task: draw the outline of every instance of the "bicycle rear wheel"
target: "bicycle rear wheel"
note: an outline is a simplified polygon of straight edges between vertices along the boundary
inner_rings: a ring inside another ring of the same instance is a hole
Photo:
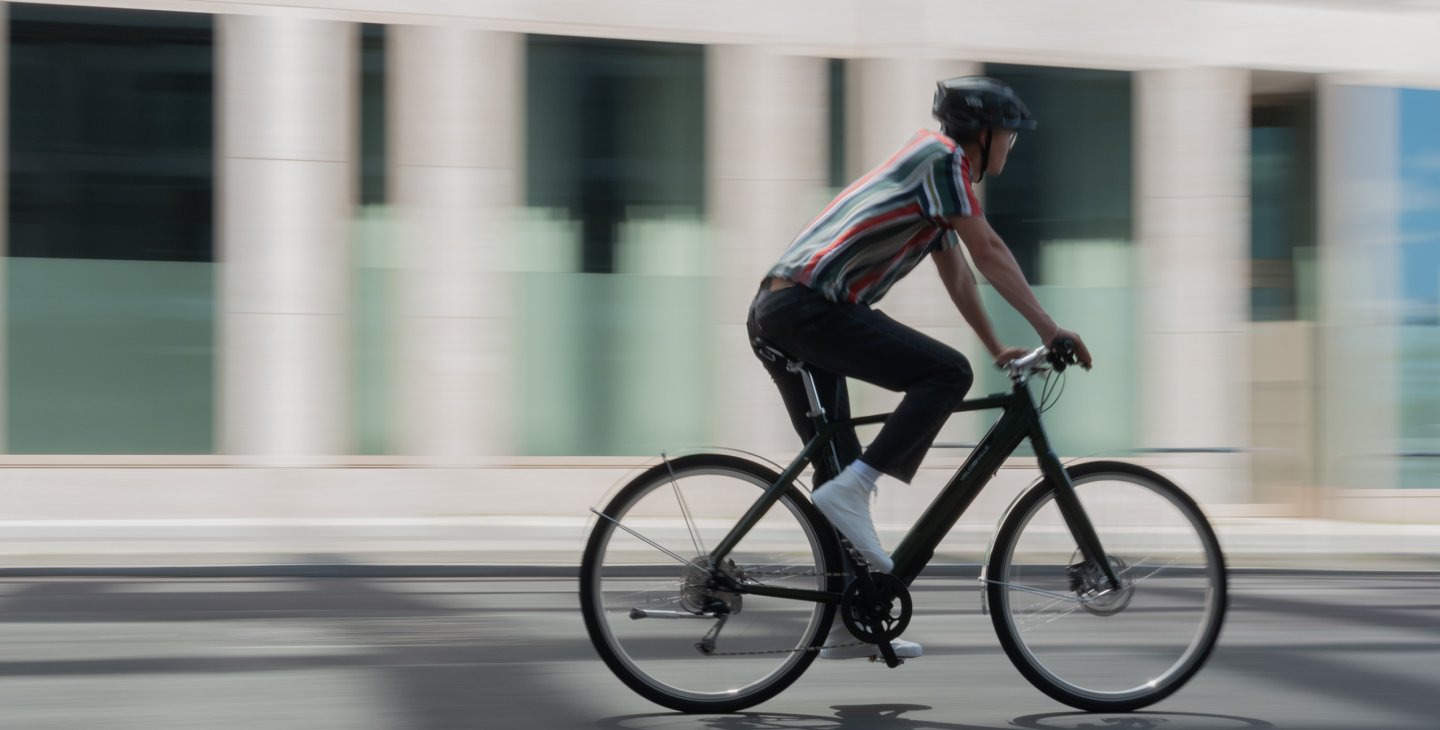
[[[684,712],[734,712],[771,698],[798,678],[814,659],[833,618],[834,605],[719,591],[710,585],[709,555],[779,475],[755,463],[729,455],[705,454],[677,458],[652,468],[624,487],[603,511],[590,536],[581,565],[581,606],[592,644],[611,670],[633,690],[654,702]],[[810,590],[840,591],[843,568],[834,532],[792,485],[718,568],[738,581]],[[718,627],[708,652],[699,646]]]
[[[1066,469],[1121,585],[1112,590],[1096,564],[1086,564],[1055,500],[1054,484],[1044,480],[1018,499],[998,532],[986,567],[987,595],[993,623],[1008,657],[1029,681],[1052,698],[1088,711],[1129,711],[1155,703],[1179,689],[1201,668],[1217,641],[1227,604],[1227,583],[1223,558],[1216,536],[1195,502],[1175,485],[1152,471],[1123,462],[1097,462]]]

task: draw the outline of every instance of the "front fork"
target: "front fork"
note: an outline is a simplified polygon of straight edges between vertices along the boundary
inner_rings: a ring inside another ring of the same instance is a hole
[[[1109,590],[1120,590],[1121,582],[1109,560],[1098,535],[1076,492],[1075,488],[1061,462],[1051,447],[1038,416],[1032,422],[1031,440],[1036,452],[1041,472],[1045,479],[1054,485],[1056,503],[1086,563],[1096,565],[1103,576]]]

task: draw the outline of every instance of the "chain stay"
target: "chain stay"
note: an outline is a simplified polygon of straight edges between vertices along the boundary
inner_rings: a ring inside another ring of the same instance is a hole
[[[801,647],[789,649],[781,649],[725,652],[700,650],[706,657],[781,655],[869,645],[879,647],[873,643],[857,640],[852,642],[814,647]],[[814,570],[804,571],[777,571],[749,570],[737,565],[741,576],[833,577],[850,578],[850,574],[843,572],[832,572],[820,573]],[[860,569],[868,570],[868,564],[848,540],[841,536],[841,545]],[[711,634],[718,633],[718,626],[706,633],[710,640],[709,645],[713,647],[713,638]],[[871,662],[876,661],[876,657],[871,657]],[[724,626],[722,619],[719,626]],[[697,647],[707,642],[702,641]],[[837,611],[843,609],[842,605]]]

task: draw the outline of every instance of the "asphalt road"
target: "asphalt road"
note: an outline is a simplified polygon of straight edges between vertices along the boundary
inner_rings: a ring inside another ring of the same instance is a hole
[[[1179,694],[1143,713],[1087,716],[1055,703],[1025,683],[1001,652],[971,581],[922,578],[917,584],[917,615],[907,637],[923,642],[928,655],[894,670],[864,662],[819,662],[782,696],[739,716],[683,716],[641,700],[610,675],[585,638],[572,579],[41,579],[0,581],[0,729],[132,729],[448,730],[458,728],[705,728],[729,730],[792,728],[980,729],[991,728],[1164,730],[1271,728],[1435,728],[1440,719],[1440,574],[1365,576],[1266,573],[1234,576],[1231,612],[1220,647],[1204,671]]]

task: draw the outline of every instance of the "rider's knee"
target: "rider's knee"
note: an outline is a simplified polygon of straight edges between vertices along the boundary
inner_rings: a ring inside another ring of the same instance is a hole
[[[957,402],[965,397],[974,381],[974,373],[968,361],[962,355],[947,362],[935,373],[933,381],[943,397]]]

